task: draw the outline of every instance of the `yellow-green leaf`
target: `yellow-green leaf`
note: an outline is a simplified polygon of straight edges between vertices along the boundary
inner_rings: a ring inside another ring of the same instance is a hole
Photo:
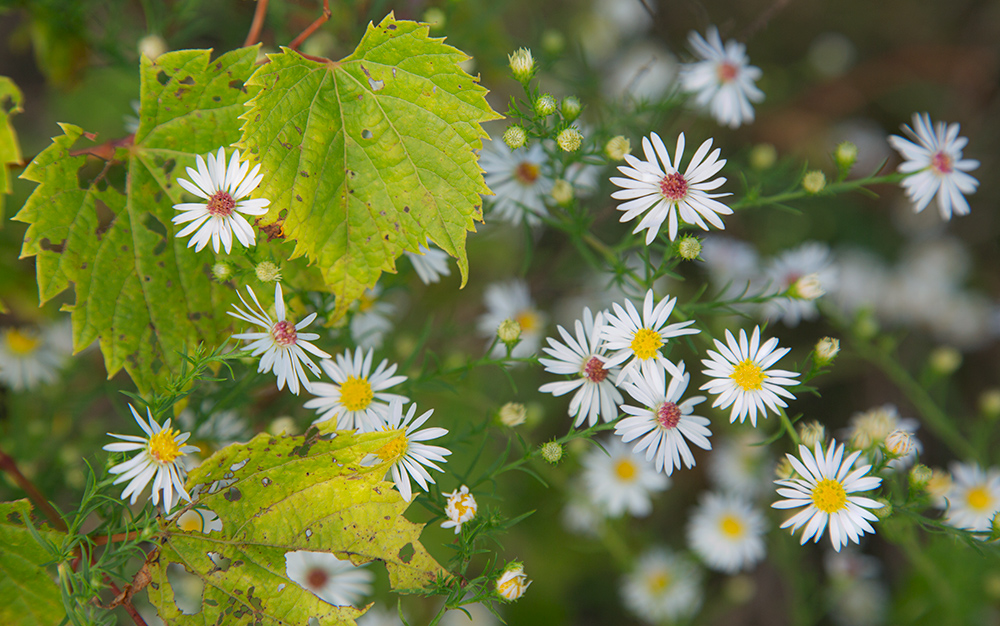
[[[31,506],[27,498],[17,501],[0,503],[0,624],[7,626],[56,626],[66,617],[60,589],[44,565],[53,556],[36,540],[24,521],[30,518]],[[63,533],[44,528],[35,527],[39,536],[58,545],[62,542]]]
[[[5,196],[11,193],[11,183],[7,169],[8,165],[21,164],[22,157],[16,134],[14,129],[10,122],[10,116],[22,112],[22,93],[13,81],[7,77],[0,75],[0,225],[3,224]]]

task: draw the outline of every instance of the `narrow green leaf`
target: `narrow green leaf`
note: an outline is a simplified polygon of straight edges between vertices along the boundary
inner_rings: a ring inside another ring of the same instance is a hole
[[[12,191],[11,182],[7,169],[9,165],[21,164],[22,157],[16,133],[10,122],[10,117],[23,111],[22,105],[22,93],[13,81],[8,77],[0,76],[0,228],[4,221],[4,210],[5,196]]]
[[[17,501],[0,503],[0,624],[7,626],[38,626],[59,624],[66,616],[59,587],[43,565],[53,557],[33,536],[24,521],[30,517],[31,506],[27,498]],[[36,530],[41,536],[58,545],[62,543],[63,534],[45,527]]]
[[[482,217],[480,194],[487,193],[475,152],[486,135],[480,123],[498,117],[485,100],[486,89],[457,65],[469,57],[438,39],[429,37],[427,25],[396,20],[391,12],[378,26],[370,24],[355,53],[339,62],[310,59],[286,48],[255,72],[248,83],[261,89],[249,106],[240,144],[267,173],[260,194],[272,200],[266,224],[282,220],[284,236],[296,242],[294,256],[304,255],[319,266],[330,289],[337,295],[336,316],[345,312],[349,304],[376,283],[382,271],[395,272],[395,260],[404,250],[415,251],[428,238],[456,259],[464,280],[467,276],[466,235]]]

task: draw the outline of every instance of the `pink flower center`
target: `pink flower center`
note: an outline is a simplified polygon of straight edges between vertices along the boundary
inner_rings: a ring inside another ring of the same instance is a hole
[[[591,357],[584,366],[583,374],[588,380],[594,383],[599,383],[605,380],[609,371],[603,368],[603,362],[597,357]]]
[[[659,183],[660,190],[663,197],[672,201],[678,201],[682,199],[686,196],[688,189],[688,184],[684,177],[678,171],[677,172],[664,176]]]
[[[207,206],[207,210],[211,216],[227,217],[231,215],[236,205],[235,201],[230,194],[224,191],[218,191],[210,197]]]
[[[271,328],[271,334],[275,343],[280,346],[285,347],[296,343],[297,337],[297,332],[294,325],[287,321],[280,321]]]
[[[540,174],[540,169],[538,165],[525,161],[522,162],[515,168],[514,175],[518,182],[525,186],[529,186],[535,183]]]
[[[717,66],[717,73],[719,81],[723,83],[729,83],[736,79],[738,74],[738,70],[736,66],[728,61],[724,61]]]
[[[662,429],[668,430],[676,427],[680,420],[681,416],[681,411],[677,404],[672,402],[664,402],[656,411],[656,421]]]
[[[306,577],[307,584],[311,589],[316,590],[322,589],[326,584],[329,579],[329,574],[321,568],[316,567],[316,568],[311,569],[307,572]]]
[[[953,159],[947,154],[942,151],[939,151],[932,156],[931,161],[931,166],[938,174],[949,174],[953,172]]]

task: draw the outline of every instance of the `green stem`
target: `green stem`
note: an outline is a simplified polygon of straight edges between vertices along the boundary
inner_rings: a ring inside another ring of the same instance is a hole
[[[796,446],[796,448],[802,443],[800,438],[793,425],[790,419],[787,415],[784,409],[779,408],[779,416],[786,431]]]
[[[893,173],[888,175],[828,184],[819,194],[814,194],[801,189],[757,198],[745,197],[729,207],[736,210],[782,203],[792,200],[810,197],[834,195],[842,192],[858,190],[870,185],[881,184],[895,184],[905,178],[905,174]]]

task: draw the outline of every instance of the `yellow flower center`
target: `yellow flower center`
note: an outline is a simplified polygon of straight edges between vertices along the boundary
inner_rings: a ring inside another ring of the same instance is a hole
[[[663,340],[660,334],[652,329],[642,328],[635,333],[630,346],[634,354],[639,358],[644,360],[651,358],[656,355],[659,349],[663,344]]]
[[[817,509],[826,513],[831,514],[846,508],[847,495],[841,483],[835,480],[827,478],[819,481],[812,491],[812,500]]]
[[[539,329],[539,318],[536,312],[531,310],[526,310],[519,313],[516,317],[517,322],[521,328],[522,332],[531,332]]]
[[[167,429],[159,432],[150,437],[148,444],[148,452],[159,464],[164,465],[173,463],[176,458],[183,455],[175,438],[179,433],[174,429]]]
[[[663,571],[657,571],[649,575],[647,579],[647,584],[651,594],[657,594],[661,592],[669,586],[671,582],[671,578],[667,572]]]
[[[180,529],[184,531],[190,532],[203,530],[203,519],[200,514],[193,510],[189,510],[179,517],[177,524]]]
[[[341,385],[341,392],[340,401],[342,405],[350,411],[358,411],[365,410],[373,402],[373,391],[370,383],[364,378],[349,376],[345,382]]]
[[[751,359],[746,359],[735,366],[733,372],[730,376],[736,383],[740,387],[746,391],[758,390],[762,389],[762,383],[767,377],[763,372],[760,366]]]
[[[732,539],[736,539],[742,537],[744,534],[744,526],[740,519],[730,514],[726,514],[721,518],[720,525],[720,529],[725,536]]]
[[[453,504],[457,513],[457,517],[460,519],[466,519],[467,514],[471,520],[471,516],[475,514],[476,510],[476,506],[473,504],[467,504],[470,498],[466,493],[456,498]]]
[[[358,300],[358,308],[360,312],[367,312],[372,309],[376,302],[376,298],[370,292],[366,291]]]
[[[406,451],[408,447],[408,441],[405,434],[400,434],[374,453],[384,461],[394,460],[402,456]]]
[[[6,334],[7,345],[10,351],[19,356],[24,356],[33,353],[41,342],[39,338],[33,334],[31,334],[14,329],[9,329]]]
[[[969,507],[977,511],[987,511],[990,507],[990,503],[991,499],[989,493],[984,486],[980,485],[969,490],[966,495],[966,500]]]
[[[621,459],[615,462],[614,468],[616,476],[623,481],[632,481],[635,477],[637,473],[636,465],[630,459]]]

